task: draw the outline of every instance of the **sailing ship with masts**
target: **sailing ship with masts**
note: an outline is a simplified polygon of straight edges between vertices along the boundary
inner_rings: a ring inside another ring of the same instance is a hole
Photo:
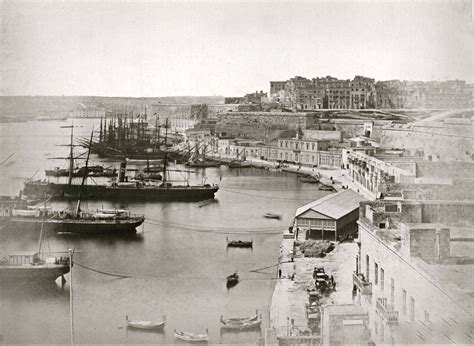
[[[245,150],[240,151],[240,153],[237,149],[237,153],[235,157],[230,161],[227,164],[229,168],[250,168],[251,166],[250,162],[246,160],[245,154]],[[243,155],[240,154],[243,152]]]
[[[50,195],[56,198],[77,198],[81,192],[83,199],[91,199],[121,201],[140,200],[179,200],[183,201],[200,200],[214,198],[215,194],[219,189],[218,185],[203,184],[190,185],[187,179],[183,185],[176,185],[172,183],[168,176],[168,152],[164,149],[162,178],[161,182],[130,180],[125,176],[126,168],[126,163],[122,162],[119,172],[118,181],[113,181],[107,184],[84,184],[83,186],[76,184],[72,184],[72,177],[69,177],[68,183],[58,183],[38,180],[36,181],[29,180],[24,183],[25,186],[23,192],[26,196],[33,195]],[[165,139],[165,145],[166,147],[167,131],[168,126],[166,126]]]
[[[147,120],[146,107],[145,113],[136,115],[130,112],[120,113],[109,119],[101,119],[100,125],[99,138],[89,145],[88,141],[84,139],[80,140],[83,147],[89,148],[101,158],[108,158],[124,160],[162,160],[165,154],[164,151],[167,150],[168,158],[177,159],[184,154],[178,150],[171,149],[172,144],[165,143],[161,135],[161,128],[158,117],[155,118],[155,127],[150,127]]]
[[[81,146],[73,144],[74,130],[73,124],[68,126],[61,126],[61,128],[71,128],[71,144],[61,145],[59,146],[66,146],[70,147],[69,157],[54,157],[49,159],[63,159],[67,160],[69,164],[69,168],[64,168],[56,167],[52,169],[45,170],[45,174],[48,178],[49,176],[56,177],[82,177],[84,174],[85,167],[80,167],[75,165],[76,162],[84,153],[74,157],[73,147]],[[95,165],[93,166],[89,166],[87,170],[90,177],[112,177],[117,175],[117,169],[109,167],[105,167],[101,165]]]
[[[89,151],[86,159],[85,168],[81,184],[77,204],[75,210],[49,210],[52,208],[46,208],[46,203],[43,208],[36,206],[28,206],[24,208],[15,209],[11,210],[11,215],[5,218],[3,223],[9,227],[36,228],[40,224],[45,227],[48,231],[64,233],[109,234],[136,233],[136,228],[144,222],[144,215],[137,215],[131,214],[129,210],[107,209],[102,209],[94,211],[81,210],[81,200],[83,196],[84,183],[88,174]]]
[[[221,164],[219,162],[206,158],[207,148],[206,144],[200,145],[198,142],[195,146],[194,151],[189,160],[184,164],[188,167],[194,168],[198,168],[217,167]]]

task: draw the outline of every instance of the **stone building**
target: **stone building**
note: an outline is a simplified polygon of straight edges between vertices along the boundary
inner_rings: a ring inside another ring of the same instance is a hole
[[[359,188],[364,190],[366,194],[371,195],[373,199],[379,198],[384,189],[381,187],[386,183],[412,183],[416,173],[416,167],[414,162],[409,158],[400,158],[399,154],[384,156],[380,155],[376,157],[375,152],[375,148],[368,146],[369,147],[351,148],[347,157],[347,162],[348,175]]]
[[[459,220],[448,220],[443,217],[451,213],[453,209],[440,202],[436,207],[437,213],[425,212],[433,207],[432,202],[414,201],[376,201],[378,202],[361,202],[359,220],[359,251],[353,276],[355,301],[369,313],[369,324],[372,339],[375,343],[386,344],[422,344],[445,343],[465,344],[472,342],[472,326],[474,322],[473,280],[472,275],[474,268],[472,233],[472,225],[466,238],[453,236],[462,229],[456,228]],[[470,210],[464,212],[465,221],[472,224],[472,213],[474,206],[472,202],[468,205],[458,206],[459,210]],[[438,223],[443,219],[448,223]]]
[[[416,108],[437,109],[447,109],[466,108],[472,105],[473,100],[472,91],[472,86],[463,81],[457,80],[440,82],[434,81],[429,82],[392,80],[375,82],[374,79],[356,75],[352,80],[342,80],[329,76],[310,79],[301,76],[297,76],[285,81],[270,81],[270,100],[277,102],[280,106],[296,110],[307,111],[321,109],[371,109],[375,108],[390,109],[412,109]]]
[[[70,112],[69,116],[73,118],[105,118],[106,116],[106,110],[102,109],[97,109],[93,110],[87,109],[82,109],[80,110],[75,110],[71,112]]]
[[[300,139],[296,138],[292,138],[288,139],[278,139],[278,150],[279,160],[282,161],[294,163],[300,163],[306,165],[317,165],[317,153],[318,151],[327,149],[329,146],[329,141],[305,140]]]
[[[324,108],[329,109],[347,109],[351,108],[351,82],[348,80],[339,80],[335,78],[329,76],[320,80],[316,82],[325,86],[325,103]]]
[[[362,109],[375,107],[375,95],[374,80],[366,77],[356,76],[353,81],[347,80],[340,80],[334,77],[329,76],[310,79],[300,76],[296,76],[286,81],[274,81],[270,82],[270,100],[280,103],[281,106],[290,108],[299,111],[308,111],[320,109]]]
[[[367,345],[370,340],[368,321],[368,315],[366,311],[358,305],[352,304],[346,304],[334,305],[329,304],[321,306],[321,345],[327,346],[332,345]]]
[[[361,76],[355,76],[350,85],[351,88],[350,93],[350,109],[360,109],[375,108],[376,103],[375,94],[375,80],[373,79]]]
[[[280,138],[278,141],[278,161],[281,161],[305,166],[316,167],[320,166],[332,168],[340,168],[342,164],[342,153],[340,149],[331,149],[331,142],[328,140],[315,140],[295,138]]]

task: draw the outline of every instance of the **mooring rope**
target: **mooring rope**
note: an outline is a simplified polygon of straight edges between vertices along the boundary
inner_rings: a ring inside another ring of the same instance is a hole
[[[180,279],[189,279],[210,280],[226,280],[222,277],[203,277],[181,276],[164,275],[148,274],[133,274],[135,275],[127,274],[111,273],[89,267],[74,261],[73,264],[78,266],[84,269],[89,270],[93,272],[109,276],[112,276],[122,278],[133,278],[138,276],[147,277],[169,278]],[[241,278],[240,281],[252,281],[271,280],[278,279],[273,277],[268,278]],[[287,262],[280,262],[280,263],[262,268],[248,271],[258,273],[258,271],[276,266],[283,263],[289,263]]]
[[[131,278],[134,276],[130,275],[122,274],[110,273],[102,271],[92,268],[86,266],[74,261],[73,264],[76,265],[77,265],[85,269],[98,273],[110,276],[118,277],[123,278]]]

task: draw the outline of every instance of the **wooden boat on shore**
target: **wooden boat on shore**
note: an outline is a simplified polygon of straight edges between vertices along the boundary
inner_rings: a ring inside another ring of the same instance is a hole
[[[235,272],[226,278],[227,282],[226,285],[228,289],[233,287],[237,285],[239,282],[240,281],[237,272]]]
[[[248,241],[236,240],[229,240],[227,237],[226,239],[228,248],[229,247],[253,247],[253,240]]]
[[[177,331],[175,328],[174,333],[175,338],[189,342],[207,342],[209,339],[208,331],[206,328],[206,334],[194,333],[187,332],[181,331]]]
[[[163,318],[161,322],[146,321],[134,320],[129,320],[127,315],[126,318],[127,327],[128,327],[136,329],[149,330],[155,330],[162,329],[164,326],[166,322],[166,316],[163,316]]]

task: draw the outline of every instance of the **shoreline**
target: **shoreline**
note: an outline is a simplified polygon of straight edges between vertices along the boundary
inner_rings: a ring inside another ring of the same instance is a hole
[[[344,190],[342,186],[346,186],[359,194],[369,200],[375,200],[375,196],[356,184],[348,174],[348,170],[341,168],[329,168],[311,167],[295,164],[285,163],[283,168],[277,168],[281,165],[279,163],[250,157],[246,159],[254,168],[269,169],[279,169],[288,173],[313,175],[320,174],[320,184],[326,186],[332,187],[336,193]],[[206,155],[213,159],[232,159],[234,157],[218,155]]]

